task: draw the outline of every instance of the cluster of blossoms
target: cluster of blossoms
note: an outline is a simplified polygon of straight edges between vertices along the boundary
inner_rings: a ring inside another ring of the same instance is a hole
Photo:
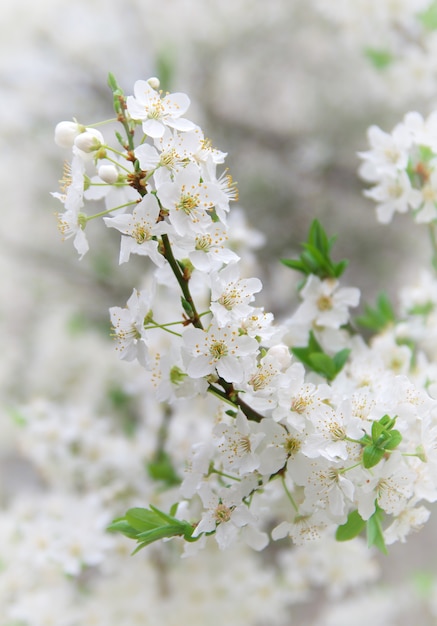
[[[245,277],[239,256],[227,243],[232,237],[230,202],[237,200],[237,189],[226,169],[220,173],[226,154],[212,147],[200,128],[184,117],[190,103],[186,94],[162,94],[157,78],[136,82],[133,96],[126,97],[110,75],[115,111],[125,136],[117,132],[118,147],[113,147],[95,127],[62,121],[56,128],[55,141],[73,152],[61,195],[54,194],[65,206],[58,219],[64,236],[71,236],[81,257],[89,250],[85,229],[90,220],[102,217],[105,225],[121,233],[119,263],[129,262],[131,255],[143,255],[151,273],[145,288],[134,289],[125,307],[112,306],[110,313],[117,350],[123,360],[139,362],[149,374],[149,383],[159,401],[167,406],[166,421],[175,419],[178,402],[208,396],[209,415],[203,417],[211,436],[193,429],[189,457],[181,463],[162,434],[161,480],[166,475],[178,502],[167,514],[155,507],[130,510],[112,526],[144,545],[163,537],[184,536],[187,555],[207,545],[212,535],[222,550],[242,540],[256,550],[263,550],[271,541],[290,536],[296,545],[336,532],[339,540],[355,538],[367,525],[369,543],[385,551],[386,544],[401,540],[427,520],[429,513],[421,502],[437,500],[437,446],[437,403],[426,389],[424,379],[408,376],[419,357],[411,346],[392,335],[369,344],[354,330],[348,309],[359,305],[359,289],[342,287],[339,280],[346,263],[333,263],[330,255],[331,241],[315,221],[299,261],[283,261],[305,275],[300,291],[301,302],[294,314],[280,324],[254,300],[262,287],[259,278]],[[426,199],[432,178],[432,123],[411,115],[393,139],[374,129],[374,150],[365,154],[364,176],[381,184],[374,191],[397,184],[397,200],[405,191],[422,222],[433,219]],[[85,201],[104,200],[105,210],[86,214]],[[387,222],[397,206],[378,211]]]
[[[416,223],[432,223],[437,217],[436,203],[437,199],[437,114],[432,112],[425,120],[419,113],[411,112],[405,116],[403,122],[397,125],[391,133],[386,133],[376,126],[369,127],[368,136],[371,150],[359,153],[363,161],[360,170],[361,177],[375,185],[370,190],[366,191],[366,195],[377,202],[377,217],[380,222],[389,223],[396,212],[405,213],[412,209]]]

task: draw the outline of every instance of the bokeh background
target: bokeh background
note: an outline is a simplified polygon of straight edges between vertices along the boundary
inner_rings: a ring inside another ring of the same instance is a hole
[[[49,192],[57,190],[65,155],[53,142],[53,128],[59,120],[76,118],[86,124],[112,115],[107,76],[111,71],[128,94],[137,79],[157,75],[165,89],[188,93],[192,102],[189,118],[199,123],[216,146],[228,153],[227,164],[239,184],[240,202],[249,223],[264,234],[265,246],[258,251],[258,271],[265,285],[264,304],[278,315],[289,313],[294,303],[292,276],[277,260],[295,254],[313,218],[319,217],[329,234],[338,234],[337,257],[351,259],[345,281],[362,289],[363,300],[370,301],[384,288],[396,299],[396,289],[412,280],[429,256],[425,233],[400,216],[389,227],[377,224],[372,203],[361,195],[365,185],[357,176],[358,151],[367,149],[366,130],[373,123],[389,132],[409,109],[428,114],[437,104],[437,39],[434,30],[416,16],[434,4],[428,0],[362,0],[330,2],[326,0],[128,0],[119,3],[114,0],[4,0],[0,14],[0,210],[0,372],[2,473],[0,495],[6,511],[16,490],[37,489],[40,481],[19,451],[19,438],[10,418],[18,406],[42,397],[58,402],[87,402],[111,411],[104,399],[108,381],[128,379],[130,373],[117,365],[107,336],[107,307],[125,302],[136,279],[141,276],[141,266],[118,267],[112,234],[90,227],[91,252],[79,262],[70,242],[61,242],[54,215],[59,206]],[[432,569],[435,525],[431,524],[406,546],[395,546],[384,565],[386,581],[404,582],[413,570]]]

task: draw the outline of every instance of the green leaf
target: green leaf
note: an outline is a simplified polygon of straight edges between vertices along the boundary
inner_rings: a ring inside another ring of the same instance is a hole
[[[368,47],[364,51],[365,56],[367,57],[375,68],[379,70],[382,70],[388,67],[393,61],[393,57],[391,53],[387,50],[383,49],[372,48]]]
[[[107,528],[108,531],[113,532],[119,532],[130,538],[135,539],[138,534],[138,530],[129,525],[124,518],[122,518],[113,521]]]
[[[165,513],[152,505],[150,505],[150,509],[147,509],[138,507],[129,509],[124,516],[115,520],[108,526],[108,530],[115,532],[120,532],[126,536],[136,540],[139,544],[133,553],[135,553],[149,544],[161,539],[179,536],[190,542],[197,541],[199,537],[192,537],[195,527],[187,521],[178,519],[171,515]],[[177,503],[171,507],[171,513],[175,513],[177,509]]]
[[[387,550],[384,539],[383,533],[382,522],[384,517],[384,513],[376,503],[376,509],[373,515],[368,519],[366,524],[367,530],[367,539],[369,547],[374,546],[384,554],[387,554]]]
[[[308,347],[291,348],[292,353],[309,369],[332,381],[335,377],[342,369],[351,350],[347,349],[342,350],[332,357],[323,352],[323,350],[315,337],[314,333],[310,331]]]
[[[374,445],[369,445],[364,448],[363,453],[363,464],[365,468],[369,469],[377,465],[384,456],[385,450]]]
[[[429,30],[437,30],[437,3],[435,0],[426,10],[418,15],[420,21],[422,22],[423,26]]]
[[[171,487],[181,484],[181,480],[176,471],[172,463],[171,458],[165,451],[160,451],[156,459],[150,462],[146,465],[149,476],[154,480],[163,482],[166,486]]]
[[[136,529],[137,531],[142,532],[147,531],[151,529],[160,526],[162,523],[162,519],[154,511],[142,508],[131,508],[125,513],[125,518],[129,525]]]
[[[326,354],[322,352],[317,352],[309,355],[309,361],[311,365],[312,369],[329,380],[331,380],[335,377],[336,373],[334,364],[332,358]]]
[[[306,273],[304,264],[303,264],[301,260],[287,259],[280,259],[280,262],[284,265],[292,269],[294,269],[303,273]]]
[[[194,315],[194,313],[192,305],[182,296],[181,297],[181,303],[185,313],[186,313],[189,318],[192,318]]]
[[[343,368],[349,356],[351,350],[347,348],[345,348],[334,355],[333,360],[336,370],[336,374],[338,374]]]
[[[353,510],[348,516],[347,522],[337,528],[336,535],[336,541],[347,541],[352,539],[356,537],[365,529],[366,523],[359,514],[358,510]]]
[[[396,448],[401,442],[402,441],[402,437],[401,433],[397,430],[392,430],[390,433],[390,437],[388,441],[385,443],[384,448],[387,450],[392,450]]]
[[[393,324],[396,319],[394,311],[388,296],[385,292],[380,292],[377,297],[376,304],[374,308],[366,304],[364,308],[365,313],[361,316],[358,316],[355,320],[357,324],[376,332],[381,332],[388,326]]]
[[[346,259],[335,264],[330,257],[331,248],[336,238],[334,237],[328,238],[323,228],[318,220],[313,220],[308,233],[307,241],[302,244],[303,250],[298,260],[286,259],[280,259],[284,265],[302,273],[307,276],[311,274],[317,275],[321,280],[331,277],[338,278],[343,272],[347,265]]]

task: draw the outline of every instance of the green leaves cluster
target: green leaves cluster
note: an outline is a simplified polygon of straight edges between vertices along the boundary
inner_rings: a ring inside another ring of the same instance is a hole
[[[347,522],[337,528],[336,537],[336,541],[348,541],[358,536],[365,528],[367,532],[367,541],[369,547],[374,546],[383,553],[387,555],[387,550],[384,539],[383,532],[383,526],[384,512],[375,502],[375,512],[367,521],[363,520],[357,509],[353,511],[348,515]]]
[[[378,421],[373,422],[370,436],[366,433],[360,441],[363,447],[362,463],[365,468],[370,469],[379,463],[385,455],[393,450],[399,445],[402,440],[402,436],[400,432],[394,429],[396,418],[391,418],[386,414]],[[371,517],[365,522],[357,510],[353,510],[348,516],[346,523],[338,527],[335,538],[339,541],[347,541],[356,537],[366,529],[368,545],[377,547],[382,553],[386,554],[387,550],[384,539],[383,530],[384,511],[378,505],[377,501],[375,501],[375,511]]]
[[[126,536],[137,541],[138,545],[132,554],[134,554],[143,548],[152,543],[159,540],[176,536],[181,536],[187,541],[192,542],[197,541],[198,537],[192,538],[195,527],[187,521],[178,519],[173,516],[176,511],[176,504],[172,509],[169,514],[164,513],[152,505],[150,505],[150,509],[140,508],[130,508],[123,517],[118,518],[111,523],[108,528],[109,531],[120,532]]]
[[[298,260],[288,259],[280,259],[284,265],[302,273],[306,276],[313,274],[317,275],[320,279],[333,278],[338,278],[343,274],[349,261],[345,260],[335,263],[331,258],[331,249],[336,237],[329,238],[318,220],[314,220],[311,225],[308,236],[307,241],[302,244],[303,250]]]
[[[371,435],[367,434],[360,440],[364,447],[362,459],[364,467],[369,469],[377,465],[387,452],[394,450],[402,442],[402,437],[401,433],[393,428],[396,422],[396,418],[391,418],[386,414],[378,421],[372,422]]]
[[[292,348],[292,352],[308,369],[313,371],[324,377],[329,381],[333,380],[341,370],[346,362],[350,352],[350,349],[344,349],[338,352],[332,357],[325,353],[315,337],[313,332],[310,330],[309,343],[307,347]]]
[[[396,318],[393,308],[388,296],[386,292],[380,292],[377,297],[376,304],[373,308],[369,305],[365,305],[364,310],[364,314],[354,319],[356,323],[377,333],[382,331],[395,322]]]

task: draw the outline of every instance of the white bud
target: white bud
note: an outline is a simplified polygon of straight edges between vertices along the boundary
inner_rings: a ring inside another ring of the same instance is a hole
[[[104,143],[104,137],[97,129],[87,128],[85,131],[77,136],[74,141],[74,145],[83,152],[88,153],[98,150]]]
[[[114,184],[118,179],[118,173],[117,169],[114,165],[110,164],[102,164],[98,169],[98,176],[105,182],[109,184]]]
[[[268,360],[274,364],[278,369],[283,370],[289,366],[291,362],[291,357],[289,349],[286,345],[282,344],[274,346],[268,350],[264,359]]]
[[[57,145],[63,148],[70,148],[73,146],[75,138],[82,132],[83,128],[78,123],[74,122],[67,121],[63,121],[58,123],[55,129],[55,135],[54,140]]]
[[[156,77],[152,77],[148,79],[147,82],[153,89],[158,90],[160,86],[160,82],[158,78]]]

